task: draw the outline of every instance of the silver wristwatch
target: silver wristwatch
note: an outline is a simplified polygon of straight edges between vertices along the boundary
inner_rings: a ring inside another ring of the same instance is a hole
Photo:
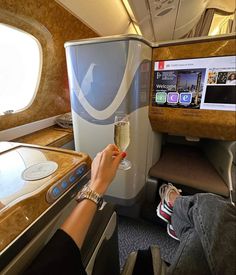
[[[98,210],[101,209],[103,202],[103,197],[96,192],[91,189],[87,183],[78,193],[76,197],[76,201],[79,202],[80,202],[85,199],[88,199],[94,202],[97,206]]]

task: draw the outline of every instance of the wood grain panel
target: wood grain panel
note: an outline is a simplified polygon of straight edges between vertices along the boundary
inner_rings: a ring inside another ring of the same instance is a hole
[[[212,38],[213,41],[188,43],[184,44],[176,45],[165,46],[157,48],[153,48],[153,60],[169,60],[191,58],[198,58],[205,57],[216,56],[235,55],[236,51],[236,40],[233,38],[225,40],[219,38],[214,41],[214,38]]]
[[[176,109],[165,107],[160,108],[152,106],[153,79],[154,75],[154,62],[160,60],[168,60],[181,59],[216,56],[235,55],[236,44],[235,39],[231,39],[214,41],[208,42],[204,42],[167,46],[156,48],[153,49],[152,79],[149,112],[149,116],[153,130],[160,132],[183,136],[187,136],[205,138],[209,138],[221,140],[236,140],[236,112],[228,111],[222,111],[191,109],[182,109],[180,108]]]
[[[47,180],[48,185],[38,192],[33,194],[27,198],[23,196],[16,201],[5,207],[4,209],[2,204],[1,206],[0,215],[0,252],[21,233],[41,215],[45,211],[51,206],[46,199],[46,195],[49,188],[64,177],[65,175],[69,175],[72,171],[82,163],[86,163],[89,170],[91,165],[91,160],[87,154],[79,153],[74,151],[56,148],[10,143],[12,144],[12,148],[7,147],[5,153],[3,149],[0,153],[0,157],[3,154],[12,150],[16,150],[21,148],[36,149],[44,155],[48,159],[46,160],[55,161],[58,165],[58,170],[46,178],[39,180],[42,181],[42,186],[44,186]],[[27,184],[33,184],[34,182],[25,181],[22,185]],[[12,159],[13,163],[16,159]],[[10,177],[14,177],[13,173]],[[14,170],[9,172],[14,173]]]
[[[66,129],[55,126],[52,126],[38,131],[13,140],[15,142],[31,144],[39,145],[44,146],[60,147],[65,144],[73,140],[73,130],[71,129]]]
[[[0,23],[4,23],[15,27],[31,34],[39,41],[42,47],[43,55],[43,65],[41,77],[37,94],[33,104],[26,110],[9,115],[0,116],[0,131],[57,115],[70,111],[70,103],[64,44],[66,41],[99,36],[97,34],[76,18],[54,1],[50,0],[0,0]]]

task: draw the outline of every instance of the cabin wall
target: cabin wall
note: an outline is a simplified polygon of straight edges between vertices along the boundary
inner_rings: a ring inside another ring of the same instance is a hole
[[[0,23],[10,25],[27,32],[33,35],[40,42],[42,49],[42,72],[37,94],[31,106],[27,109],[23,111],[8,115],[0,116],[0,130],[3,130],[18,126],[43,119],[55,116],[70,111],[70,105],[68,81],[67,77],[66,62],[64,44],[66,41],[93,37],[99,36],[96,33],[76,18],[54,1],[50,0],[19,0],[15,1],[5,0],[0,0]]]

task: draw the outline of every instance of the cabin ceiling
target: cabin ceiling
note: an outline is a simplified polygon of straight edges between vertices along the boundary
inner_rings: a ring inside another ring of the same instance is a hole
[[[166,40],[180,39],[182,37],[192,30],[199,20],[204,11],[209,8],[214,8],[226,12],[234,13],[235,7],[235,0],[111,0],[57,0],[56,1],[86,24],[100,35],[104,36],[134,33],[139,33],[138,28],[140,29],[142,36],[149,40],[154,42]],[[134,16],[130,15],[125,7],[125,2],[128,2]]]

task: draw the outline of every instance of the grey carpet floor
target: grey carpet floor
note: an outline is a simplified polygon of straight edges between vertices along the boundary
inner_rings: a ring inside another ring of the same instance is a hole
[[[118,234],[119,244],[120,262],[121,270],[123,266],[127,257],[130,252],[135,251],[139,249],[147,249],[151,245],[158,245],[161,252],[161,256],[166,262],[171,263],[173,257],[178,247],[179,242],[169,237],[164,227],[156,224],[152,224],[151,222],[143,221],[144,220],[139,221],[134,219],[122,216],[119,216],[118,223]]]

